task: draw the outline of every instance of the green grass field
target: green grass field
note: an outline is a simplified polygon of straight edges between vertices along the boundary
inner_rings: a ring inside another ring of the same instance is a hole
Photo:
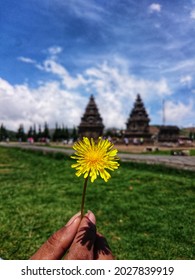
[[[117,259],[195,259],[195,230],[194,226],[195,208],[195,176],[194,172],[178,170],[162,166],[130,163],[121,163],[120,168],[112,173],[112,179],[107,183],[100,179],[88,184],[86,203],[86,210],[91,209],[96,214],[98,231],[105,235],[113,252]],[[0,148],[0,257],[7,259],[28,259],[52,233],[64,225],[71,216],[80,210],[80,206],[83,183],[83,178],[78,178],[74,175],[75,171],[70,167],[73,161],[61,154],[49,155],[43,155],[39,152],[24,151],[13,149]]]

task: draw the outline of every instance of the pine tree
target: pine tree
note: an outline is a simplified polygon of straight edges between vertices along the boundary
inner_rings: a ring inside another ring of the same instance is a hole
[[[4,125],[2,124],[1,123],[0,132],[0,141],[5,141],[8,137],[8,133]]]
[[[38,142],[39,141],[41,141],[42,136],[42,132],[41,125],[39,125],[37,137]]]
[[[53,136],[53,141],[59,141],[60,135],[60,128],[58,127],[58,123],[56,123],[55,130]]]
[[[35,142],[38,140],[37,137],[38,139],[36,129],[36,125],[34,123],[33,132],[33,138]]]
[[[17,132],[16,136],[19,142],[20,141],[21,142],[26,141],[26,135],[24,129],[23,124],[20,124],[20,125]]]
[[[75,143],[76,139],[77,141],[78,135],[76,128],[74,127],[72,131],[71,137]]]
[[[33,135],[33,130],[31,125],[27,134],[28,138],[31,138]]]
[[[47,122],[45,122],[44,126],[44,130],[42,136],[47,139],[50,139],[49,128]]]
[[[65,133],[65,137],[64,135],[65,140],[67,140],[68,141],[70,137],[68,128],[66,126]]]

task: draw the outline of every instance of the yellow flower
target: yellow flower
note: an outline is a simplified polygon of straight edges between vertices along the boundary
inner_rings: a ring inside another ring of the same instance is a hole
[[[74,156],[71,157],[78,161],[70,167],[77,169],[76,175],[79,176],[83,174],[84,178],[91,177],[91,183],[96,179],[99,174],[106,183],[111,176],[106,169],[113,170],[119,168],[119,163],[115,160],[119,160],[116,156],[117,152],[117,149],[112,149],[113,145],[109,140],[104,140],[100,137],[96,143],[92,137],[90,141],[87,137],[83,137],[83,139],[77,142],[73,145],[73,149],[76,151]]]

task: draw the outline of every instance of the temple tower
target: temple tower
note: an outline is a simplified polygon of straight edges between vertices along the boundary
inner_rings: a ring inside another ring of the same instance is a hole
[[[125,137],[130,138],[128,139],[132,140],[136,138],[148,141],[151,137],[151,135],[149,131],[149,124],[150,120],[146,111],[145,107],[141,98],[140,94],[138,94],[135,101],[134,106],[127,121],[126,126],[126,130]]]
[[[174,143],[178,142],[180,130],[177,126],[169,125],[162,125],[164,126],[160,126],[160,129],[158,135],[158,141],[161,142],[176,142]]]
[[[79,137],[87,136],[85,137],[92,138],[90,137],[97,139],[98,137],[103,135],[103,131],[104,127],[99,111],[94,99],[93,95],[91,95],[88,103],[85,110],[84,114],[81,119],[81,122],[78,128],[78,131]]]

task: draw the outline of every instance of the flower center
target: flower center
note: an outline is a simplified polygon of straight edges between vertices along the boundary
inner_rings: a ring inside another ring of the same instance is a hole
[[[102,157],[100,153],[97,152],[99,151],[89,151],[86,156],[86,161],[90,162],[91,165],[95,165],[101,162],[102,161]]]

